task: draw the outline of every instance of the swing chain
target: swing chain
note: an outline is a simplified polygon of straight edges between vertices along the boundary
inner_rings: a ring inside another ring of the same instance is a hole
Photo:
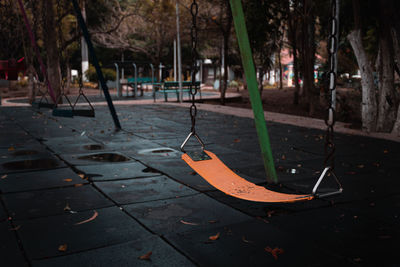
[[[338,24],[336,0],[331,0],[331,15],[330,20],[331,28],[331,32],[329,36],[329,46],[328,50],[329,60],[329,71],[327,76],[329,80],[328,90],[329,94],[328,98],[329,100],[329,107],[327,111],[327,115],[325,119],[325,123],[327,127],[325,139],[325,156],[324,165],[334,170],[334,155],[335,151],[334,136],[334,126],[336,119],[335,108],[335,102],[337,81],[336,62],[337,58],[338,42]]]
[[[199,8],[196,0],[193,0],[191,5],[190,10],[192,17],[192,24],[190,33],[191,35],[192,50],[191,51],[191,79],[190,92],[192,103],[190,107],[191,125],[192,123],[191,129],[191,133],[195,134],[195,127],[197,111],[197,108],[195,104],[195,97],[197,93],[196,81],[197,65],[197,55],[198,57],[197,50],[198,33],[197,24],[197,17]]]

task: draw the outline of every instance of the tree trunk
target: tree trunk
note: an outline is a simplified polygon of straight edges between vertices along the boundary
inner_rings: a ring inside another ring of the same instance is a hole
[[[358,65],[361,73],[362,97],[361,111],[362,119],[362,128],[368,132],[372,132],[376,130],[377,112],[377,105],[373,73],[372,67],[367,55],[363,46],[361,34],[361,29],[356,29],[351,32],[347,37],[351,45],[357,60]]]
[[[297,25],[296,17],[293,16],[290,6],[290,0],[286,1],[286,9],[288,16],[288,22],[289,30],[288,28],[290,42],[292,47],[293,61],[293,68],[295,84],[293,99],[293,104],[297,105],[299,102],[300,87],[299,82],[298,58],[297,51]],[[297,6],[298,1],[296,0],[293,3],[294,9],[298,7]]]
[[[394,86],[394,71],[393,44],[391,34],[390,3],[387,1],[380,0],[380,22],[379,47],[380,51],[379,86],[379,104],[378,108],[377,131],[387,132],[391,132],[396,119],[397,111],[397,102]]]
[[[399,70],[400,68],[400,39],[399,41],[400,36],[397,32],[396,29],[392,28],[392,32],[391,30],[392,36],[393,44],[395,60],[396,65]],[[397,114],[396,121],[393,128],[392,133],[397,134],[397,136],[400,136],[400,104],[397,109],[398,109]]]
[[[304,3],[303,12],[302,37],[302,46],[303,72],[303,86],[305,94],[307,98],[308,103],[309,107],[309,114],[314,116],[316,109],[315,105],[319,102],[318,97],[319,92],[316,90],[314,82],[314,74],[315,52],[314,36],[315,26],[315,22],[313,12],[313,5],[311,0],[305,0]]]
[[[278,54],[278,58],[279,72],[279,88],[280,90],[283,89],[283,69],[281,61],[281,54],[282,46],[281,44],[279,50]],[[275,73],[276,75],[276,70]],[[276,82],[276,79],[275,80]]]
[[[262,97],[263,87],[263,83],[264,69],[261,67],[259,70],[259,72],[258,83],[260,96]]]
[[[44,37],[46,50],[47,60],[47,72],[49,81],[53,88],[56,98],[58,98],[60,94],[61,80],[61,74],[58,49],[56,36],[57,36],[56,32],[54,12],[54,0],[46,0],[43,5],[45,9],[44,28]]]
[[[229,1],[225,1],[227,14],[227,22],[226,27],[224,30],[223,38],[224,38],[223,42],[224,46],[223,45],[224,61],[224,70],[223,83],[219,85],[222,86],[221,95],[221,104],[224,105],[225,103],[225,96],[227,88],[228,74],[228,65],[227,61],[229,52],[229,40],[231,32],[232,25],[233,19],[230,6]]]

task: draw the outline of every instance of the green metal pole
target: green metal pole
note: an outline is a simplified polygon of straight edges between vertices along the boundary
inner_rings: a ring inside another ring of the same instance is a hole
[[[260,146],[267,176],[267,181],[272,182],[278,182],[277,176],[271,149],[270,142],[265,120],[264,113],[258,87],[257,79],[251,50],[243,11],[241,0],[230,0],[230,4],[232,11],[233,19],[240,50],[242,60],[242,64],[244,69],[249,92],[256,127]]]

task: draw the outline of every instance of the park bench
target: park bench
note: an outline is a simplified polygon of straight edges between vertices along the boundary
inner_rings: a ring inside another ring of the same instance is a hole
[[[140,96],[143,96],[143,86],[146,85],[152,85],[154,84],[151,77],[138,77],[137,80],[137,86],[138,86],[137,90],[140,90]],[[129,78],[124,81],[126,82],[121,82],[122,87],[123,86],[125,85],[129,87],[129,89],[133,92],[135,92],[134,87],[135,89],[135,82],[136,82],[135,78]]]
[[[179,96],[180,92],[179,87],[179,82],[175,81],[167,81],[163,83],[162,82],[161,86],[155,86],[154,89],[153,97],[155,102],[156,98],[156,93],[160,93],[164,94],[165,101],[168,102],[168,93],[175,93],[177,97],[177,101],[179,101]],[[190,81],[183,81],[182,84],[182,91],[184,92],[188,92],[190,98],[190,87],[192,82]],[[200,94],[201,99],[200,81],[195,81],[195,86],[197,87]]]

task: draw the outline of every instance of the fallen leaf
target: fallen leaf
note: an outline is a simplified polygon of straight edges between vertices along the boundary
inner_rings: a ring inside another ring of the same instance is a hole
[[[200,224],[189,222],[185,222],[187,221],[180,220],[180,222],[186,225],[194,225],[195,226]]]
[[[284,253],[284,250],[280,248],[276,247],[273,250],[271,247],[267,246],[268,247],[264,248],[265,251],[271,253],[271,254],[275,259],[276,260],[278,259],[278,255]]]
[[[8,175],[6,174],[2,176],[1,175],[1,179],[5,179]]]
[[[386,154],[390,152],[386,149],[384,150],[383,151],[384,154]]]
[[[74,187],[79,187],[83,186],[83,184],[74,184]]]
[[[209,240],[215,241],[215,240],[219,239],[220,233],[218,232],[217,234],[213,236],[209,236]]]
[[[12,146],[8,148],[8,151],[14,151],[16,149]]]
[[[364,168],[364,165],[360,164],[361,165],[356,166],[361,169],[362,168]]]
[[[63,252],[65,252],[67,249],[67,244],[63,244],[58,247],[58,251]]]
[[[218,220],[209,220],[208,223],[213,224],[219,222]]]
[[[64,211],[71,211],[71,209],[68,203],[67,203],[65,207],[64,206]]]
[[[241,141],[239,138],[235,138],[237,139],[234,139],[234,143],[237,143]]]
[[[276,212],[273,210],[269,210],[271,211],[267,211],[267,215],[269,218],[273,216],[272,215]]]
[[[70,178],[68,178],[63,180],[66,182],[72,182],[72,179]]]
[[[85,175],[83,174],[79,174],[79,176],[80,178],[85,179]]]
[[[286,156],[284,155],[282,155],[281,158],[282,160],[286,160]]]
[[[246,243],[253,243],[253,241],[250,241],[245,238],[245,236],[242,236],[242,241]]]
[[[152,251],[149,252],[139,257],[140,260],[150,260],[151,254],[152,256]]]
[[[96,211],[95,210],[93,216],[86,220],[76,223],[74,224],[76,225],[80,225],[86,223],[87,223],[94,220],[98,216],[98,212]]]

